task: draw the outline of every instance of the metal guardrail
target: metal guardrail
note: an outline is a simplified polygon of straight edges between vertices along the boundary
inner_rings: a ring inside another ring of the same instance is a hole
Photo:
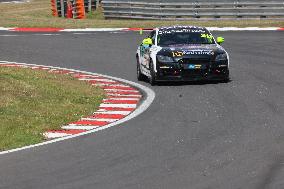
[[[203,19],[218,19],[216,18],[224,19],[247,18],[271,18],[284,19],[284,0],[273,0],[269,1],[259,0],[217,0],[213,2],[209,0],[160,0],[156,1],[152,0],[134,0],[130,1],[124,0],[103,0],[102,3],[104,15],[106,19],[111,18],[140,19],[182,20]]]

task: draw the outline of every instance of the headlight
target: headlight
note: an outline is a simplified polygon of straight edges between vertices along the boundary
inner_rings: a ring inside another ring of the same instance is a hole
[[[215,61],[218,61],[227,60],[227,54],[225,53],[221,54],[218,54],[215,59]]]
[[[174,59],[172,57],[160,55],[157,55],[157,58],[159,62],[174,62]]]

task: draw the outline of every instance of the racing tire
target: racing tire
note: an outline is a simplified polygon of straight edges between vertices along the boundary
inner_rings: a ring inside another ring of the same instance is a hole
[[[230,81],[230,77],[229,70],[227,70],[227,73],[225,77],[221,82],[226,83],[228,83]]]
[[[140,65],[138,57],[136,57],[137,63],[137,77],[138,81],[143,81],[144,80],[144,76],[141,71]]]
[[[152,60],[150,63],[150,73],[149,82],[151,85],[152,86],[156,85],[157,84],[155,71],[154,70]]]

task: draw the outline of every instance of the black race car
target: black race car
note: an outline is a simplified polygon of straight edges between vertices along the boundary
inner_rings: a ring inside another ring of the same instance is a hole
[[[142,80],[145,76],[149,78],[151,85],[155,85],[159,81],[185,81],[208,80],[212,80],[229,81],[229,55],[220,44],[225,41],[223,37],[218,37],[216,41],[211,33],[205,27],[187,26],[174,26],[172,27],[167,27],[155,28],[148,37],[143,40],[142,44],[138,47],[136,55],[137,61],[137,74],[138,80]]]

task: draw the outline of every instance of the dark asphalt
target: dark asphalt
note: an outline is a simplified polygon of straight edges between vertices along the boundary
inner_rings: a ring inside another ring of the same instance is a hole
[[[222,35],[226,40],[224,46],[230,54],[231,83],[216,83],[150,86],[148,83],[140,82],[156,91],[156,98],[154,102],[146,112],[134,119],[119,126],[89,135],[49,145],[0,156],[0,188],[23,189],[39,188],[44,189],[98,189],[132,189],[136,188],[149,189],[284,189],[284,183],[284,99],[284,32],[215,32],[214,35]],[[136,33],[97,33],[82,35],[69,34],[54,36],[40,36],[32,34],[0,32],[0,39],[1,60],[5,60],[65,67],[101,73],[136,81],[135,53],[137,45],[144,38]],[[5,34],[16,34],[22,36],[2,36]]]

